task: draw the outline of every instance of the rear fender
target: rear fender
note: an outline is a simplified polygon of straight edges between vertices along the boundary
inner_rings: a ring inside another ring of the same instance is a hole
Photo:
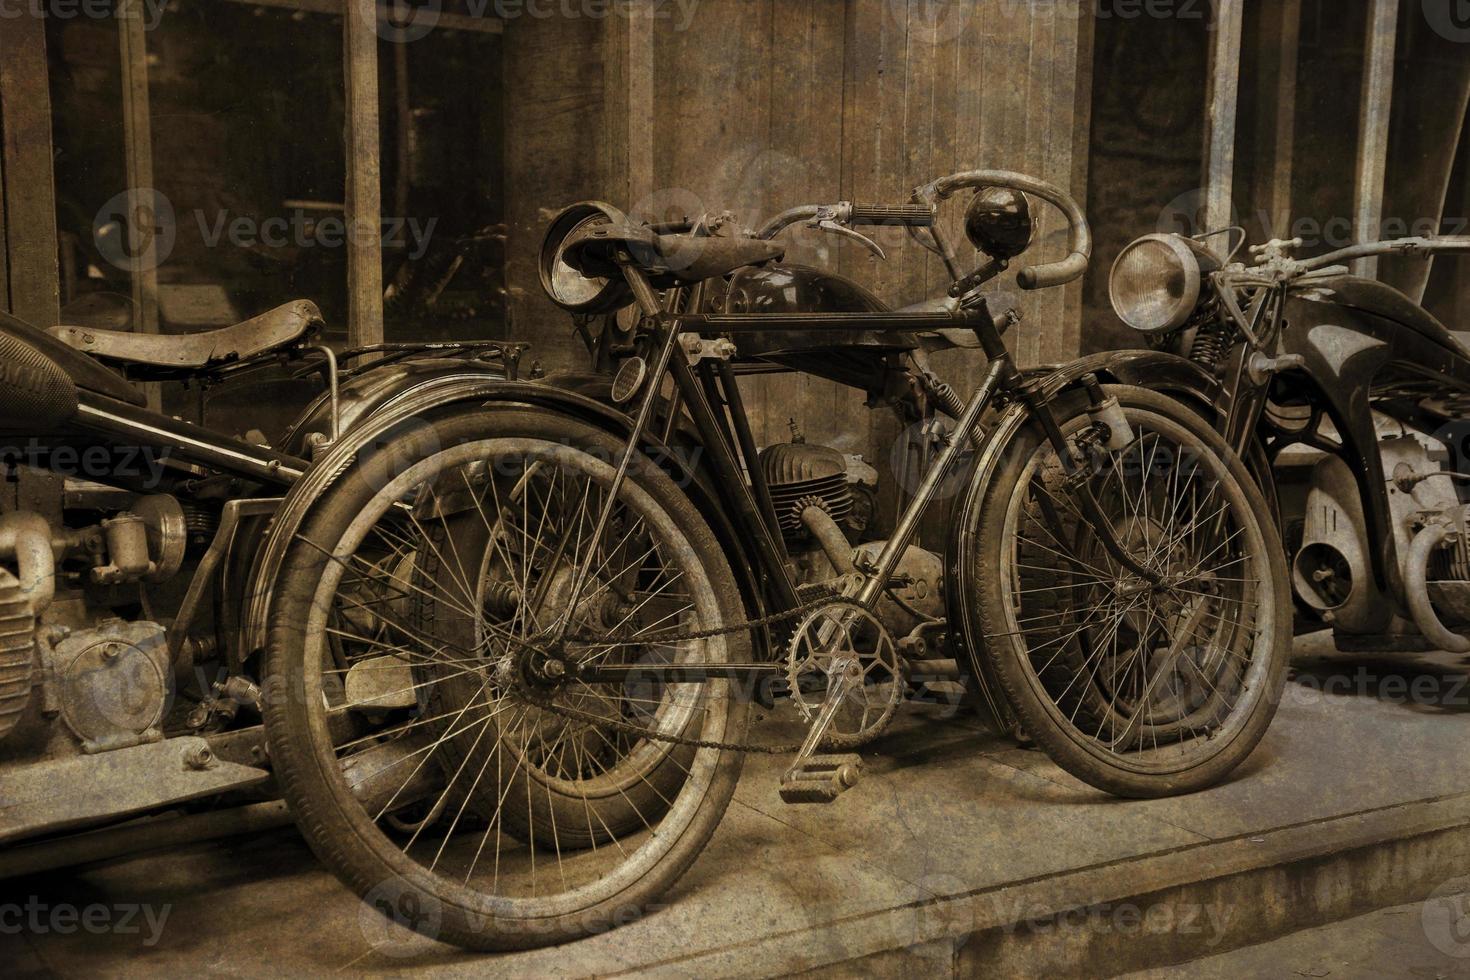
[[[239,650],[243,659],[264,649],[271,594],[286,550],[314,503],[354,461],[359,454],[429,420],[476,404],[486,408],[535,408],[560,412],[603,430],[620,439],[628,438],[634,421],[619,409],[585,395],[549,384],[459,373],[436,376],[399,392],[361,420],[321,454],[304,477],[293,486],[279,508],[253,566],[246,591],[247,604]],[[756,566],[718,502],[716,486],[704,464],[702,447],[680,439],[675,447],[645,438],[644,450],[694,502],[725,549],[749,610],[755,615],[762,606],[760,583],[752,570]]]

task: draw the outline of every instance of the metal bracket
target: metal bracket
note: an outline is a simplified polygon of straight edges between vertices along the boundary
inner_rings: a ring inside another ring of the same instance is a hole
[[[680,336],[680,344],[691,366],[696,366],[703,360],[712,360],[727,361],[739,351],[733,341],[723,337],[707,339],[697,334],[687,333]]]

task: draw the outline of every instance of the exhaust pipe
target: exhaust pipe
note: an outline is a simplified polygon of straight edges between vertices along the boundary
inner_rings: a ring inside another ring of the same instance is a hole
[[[1448,524],[1437,522],[1428,525],[1414,537],[1404,567],[1405,599],[1415,623],[1423,635],[1441,649],[1451,653],[1470,653],[1470,639],[1448,629],[1443,623],[1434,609],[1429,595],[1427,578],[1429,561],[1434,551],[1443,544],[1452,530]]]
[[[55,559],[50,523],[34,512],[13,512],[0,516],[0,558],[15,560],[18,566],[19,580],[22,592],[30,602],[33,615],[38,616],[50,606],[55,594]]]

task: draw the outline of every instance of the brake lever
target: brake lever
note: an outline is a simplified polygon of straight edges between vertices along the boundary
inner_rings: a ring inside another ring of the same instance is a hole
[[[886,261],[886,252],[874,241],[844,224],[851,212],[851,205],[845,202],[836,206],[822,206],[815,217],[808,222],[809,226],[856,241],[880,259]]]
[[[879,258],[886,261],[886,253],[877,243],[865,236],[830,219],[821,219],[815,224],[819,229],[837,234],[854,240],[862,245]]]

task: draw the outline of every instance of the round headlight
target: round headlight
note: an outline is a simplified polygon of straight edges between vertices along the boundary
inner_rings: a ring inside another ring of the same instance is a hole
[[[630,295],[626,281],[586,275],[567,262],[564,254],[567,243],[574,232],[592,225],[614,223],[624,219],[620,212],[608,205],[597,202],[581,202],[565,209],[552,220],[543,241],[539,262],[540,277],[544,289],[551,300],[563,308],[574,313],[589,314],[608,312],[626,304]]]
[[[1119,256],[1112,269],[1110,279],[1110,297],[1115,312],[1129,326],[1143,333],[1161,333],[1178,328],[1188,320],[1198,304],[1201,286],[1201,270],[1199,260],[1188,244],[1176,235],[1157,234],[1143,237],[1128,245]]]

